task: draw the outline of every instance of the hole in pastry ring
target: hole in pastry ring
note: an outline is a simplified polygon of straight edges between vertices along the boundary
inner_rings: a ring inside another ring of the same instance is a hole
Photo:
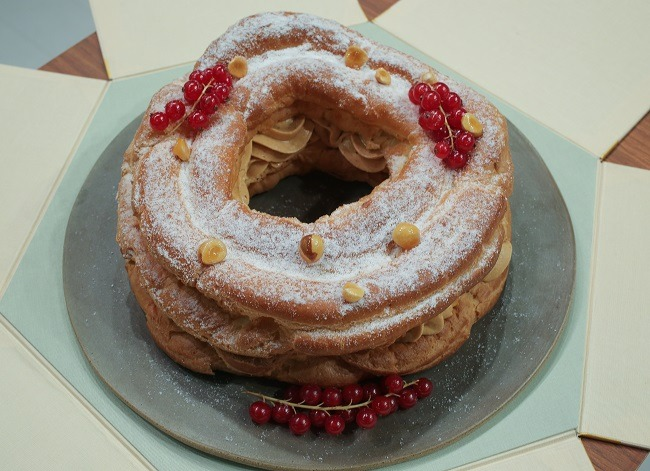
[[[252,16],[236,24],[211,45],[196,65],[205,68],[239,55],[248,60],[248,74],[235,83],[229,101],[216,112],[209,126],[193,140],[190,161],[182,163],[169,151],[178,135],[161,136],[142,124],[133,146],[139,161],[133,163],[134,183],[134,206],[146,244],[157,260],[182,281],[233,310],[271,316],[283,325],[317,328],[308,334],[312,340],[322,333],[325,344],[330,340],[330,333],[354,323],[394,338],[394,327],[405,331],[480,281],[497,259],[501,237],[497,228],[505,210],[512,177],[504,118],[478,94],[440,75],[463,98],[466,108],[479,118],[486,129],[469,163],[461,173],[446,169],[432,153],[431,140],[417,124],[417,108],[408,102],[408,89],[428,67],[412,58],[375,43],[335,23],[306,15],[282,13]],[[232,190],[239,174],[238,159],[242,149],[264,122],[300,101],[312,106],[343,110],[362,122],[379,127],[411,145],[405,163],[368,196],[310,224],[260,213],[233,199]],[[386,250],[395,224],[405,220],[415,223],[421,231],[421,243],[414,249],[397,253]],[[296,251],[301,237],[312,232],[323,236],[327,249],[320,263],[308,267]],[[208,237],[218,237],[228,247],[228,257],[222,263],[206,267],[196,257],[197,247]],[[349,45],[358,45],[368,53],[369,61],[357,71],[345,66],[343,57]],[[162,89],[154,98],[147,113],[161,108],[170,96],[179,96],[182,79]],[[364,288],[365,296],[359,303],[344,303],[340,289],[348,280]],[[383,66],[393,77],[389,87],[376,82],[373,72]]]

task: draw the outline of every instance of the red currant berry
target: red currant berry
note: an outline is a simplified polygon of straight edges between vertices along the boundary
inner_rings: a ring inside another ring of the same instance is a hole
[[[421,101],[420,106],[421,106],[421,110],[426,111],[430,111],[437,110],[439,107],[441,102],[440,97],[437,92],[431,91],[424,94]]]
[[[429,396],[434,390],[434,386],[432,382],[427,378],[423,377],[423,378],[418,379],[414,386],[416,392],[419,399],[425,398]]]
[[[182,101],[178,100],[174,100],[167,103],[165,107],[165,112],[171,121],[177,121],[183,117],[186,109],[185,105]]]
[[[462,118],[466,111],[462,108],[459,108],[452,111],[447,118],[449,124],[452,129],[462,129]]]
[[[449,156],[448,158],[444,160],[445,164],[452,169],[457,169],[461,168],[465,166],[468,160],[467,154],[462,153],[455,149]]]
[[[227,69],[227,67],[219,66],[220,65],[213,67],[213,76],[216,84],[223,84],[229,88],[232,86],[232,77],[230,73]]]
[[[455,92],[450,92],[445,99],[442,100],[442,107],[445,111],[449,113],[461,107],[462,105],[462,101],[458,94],[454,93]]]
[[[329,415],[325,411],[321,410],[312,410],[309,412],[309,416],[312,426],[316,428],[320,428],[324,427],[326,419]]]
[[[190,74],[188,80],[193,80],[202,83],[204,79],[204,74],[202,70],[193,70]]]
[[[207,68],[202,71],[202,78],[203,79],[199,80],[203,85],[207,85],[212,81],[214,80],[214,73],[212,68]]]
[[[284,390],[282,394],[282,398],[287,401],[294,403],[300,402],[300,386],[295,385],[291,385]]]
[[[363,400],[366,401],[370,400],[379,395],[380,395],[380,390],[379,386],[375,383],[368,383],[363,386],[364,394]]]
[[[211,95],[215,96],[219,102],[219,104],[225,102],[228,97],[230,92],[229,88],[222,84],[218,84],[217,86],[211,87],[210,94]]]
[[[432,131],[444,128],[445,122],[445,117],[443,113],[438,110],[422,113],[419,118],[419,122],[420,126],[426,130]]]
[[[374,411],[380,416],[384,416],[389,415],[392,411],[392,406],[391,402],[387,396],[376,396],[372,401],[371,406]]]
[[[394,374],[390,374],[384,378],[382,383],[387,393],[391,393],[396,394],[403,390],[404,385],[404,381],[400,375]]]
[[[396,396],[388,396],[389,399],[391,407],[391,413],[392,413],[396,412],[399,408],[399,404],[398,400]]]
[[[302,403],[313,406],[319,404],[321,401],[322,392],[320,387],[315,385],[311,385],[303,385],[300,389],[300,394],[299,396]]]
[[[475,139],[473,135],[466,131],[462,131],[457,137],[455,141],[455,145],[457,149],[461,152],[468,153],[474,148],[475,144]]]
[[[443,140],[436,143],[434,149],[434,153],[438,158],[442,159],[446,159],[449,155],[451,152],[451,145],[445,140]]]
[[[431,91],[431,87],[426,83],[420,82],[413,85],[409,91],[409,100],[416,105],[420,105],[424,94]]]
[[[436,142],[437,142],[448,139],[449,137],[449,133],[446,127],[444,127],[441,129],[431,131],[427,131],[427,132],[432,139]]]
[[[195,130],[200,130],[206,127],[208,123],[208,118],[206,114],[202,111],[197,110],[191,113],[188,117],[188,122],[191,128]]]
[[[198,81],[194,80],[190,80],[184,84],[183,89],[185,99],[190,103],[194,103],[200,96],[203,90],[203,85]]]
[[[302,435],[308,431],[311,426],[311,422],[307,414],[303,413],[297,413],[291,417],[289,423],[289,427],[292,432],[296,435]]]
[[[257,424],[261,425],[266,423],[270,420],[271,416],[271,407],[266,403],[262,401],[256,401],[250,405],[249,410],[249,414],[252,420]]]
[[[402,409],[408,409],[412,407],[417,403],[418,399],[417,394],[413,388],[408,388],[403,390],[400,394],[398,398],[399,407]]]
[[[329,387],[324,389],[322,396],[322,402],[325,407],[334,407],[339,406],[342,402],[342,394],[339,388]]]
[[[432,89],[438,93],[442,101],[446,98],[450,91],[449,87],[444,83],[442,82],[438,82],[434,84],[433,83]]]
[[[294,414],[293,409],[289,406],[285,404],[276,404],[271,411],[271,416],[274,422],[281,424],[286,424]]]
[[[217,97],[211,94],[204,94],[199,103],[199,109],[207,114],[213,114],[216,110],[219,103]]]
[[[345,427],[345,420],[341,416],[337,415],[331,415],[326,418],[325,423],[325,429],[328,434],[333,435],[339,435],[344,431]]]
[[[336,415],[338,415],[343,419],[345,423],[351,423],[355,420],[357,412],[353,409],[346,409],[341,411]]]
[[[366,429],[371,429],[376,425],[377,421],[377,415],[374,410],[368,407],[362,407],[358,412],[356,416],[356,422],[359,427]]]
[[[153,129],[157,131],[164,131],[167,127],[169,123],[169,119],[167,115],[163,112],[156,112],[150,114],[150,124]]]
[[[364,392],[362,387],[358,384],[346,385],[342,393],[343,404],[347,405],[360,403],[363,399]]]

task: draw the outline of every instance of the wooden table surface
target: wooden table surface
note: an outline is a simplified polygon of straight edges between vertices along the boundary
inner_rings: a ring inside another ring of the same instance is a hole
[[[93,78],[108,80],[108,78],[96,33],[94,33],[40,68],[42,70]],[[585,437],[581,437],[583,445],[596,470],[603,471],[635,471],[649,453],[645,450]],[[648,113],[606,157],[607,161],[640,168],[650,169],[650,113]],[[399,0],[358,0],[369,20],[375,18]]]

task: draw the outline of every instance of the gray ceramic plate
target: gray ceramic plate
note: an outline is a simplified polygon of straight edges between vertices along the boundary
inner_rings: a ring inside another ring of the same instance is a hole
[[[89,362],[105,383],[131,408],[155,426],[188,445],[223,458],[270,469],[363,469],[403,461],[434,451],[471,431],[498,411],[526,385],[548,357],[566,322],[574,282],[575,246],[571,222],[564,201],[548,169],[525,137],[510,123],[510,139],[515,167],[515,190],[510,201],[513,214],[513,260],[504,294],[492,312],[474,326],[470,340],[447,363],[423,373],[437,384],[436,393],[413,408],[382,419],[375,429],[368,431],[354,430],[336,438],[317,433],[295,438],[285,428],[271,425],[260,427],[251,424],[246,411],[252,399],[242,393],[246,388],[272,394],[281,386],[273,382],[219,374],[212,378],[193,374],[178,366],[157,349],[147,331],[143,314],[130,291],[115,238],[116,216],[115,198],[122,156],[137,128],[139,117],[120,132],[99,158],[78,196],[69,219],[65,242],[63,272],[65,296],[72,325]],[[322,210],[338,202],[309,199],[311,184],[294,178],[275,193],[256,202],[257,207],[282,213],[284,201],[304,201],[301,211]]]

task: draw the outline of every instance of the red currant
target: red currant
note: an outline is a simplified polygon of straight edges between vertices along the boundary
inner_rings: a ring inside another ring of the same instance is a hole
[[[311,422],[307,414],[303,413],[297,413],[291,417],[289,423],[289,427],[292,433],[296,435],[302,435],[308,431],[311,426]]]
[[[220,104],[226,101],[228,97],[230,92],[229,88],[222,84],[218,84],[213,87],[211,87],[210,94],[216,97]]]
[[[449,124],[452,129],[462,129],[462,123],[461,123],[463,115],[465,114],[465,110],[463,108],[459,108],[452,111],[447,118]]]
[[[150,124],[153,129],[157,131],[164,131],[167,127],[169,123],[169,119],[167,115],[163,112],[156,112],[150,114]]]
[[[177,121],[182,118],[185,114],[186,109],[185,105],[182,101],[178,100],[174,100],[167,103],[165,107],[165,112],[171,121]]]
[[[191,128],[195,130],[200,130],[206,127],[208,123],[208,117],[203,111],[197,110],[193,112],[188,116],[188,122]]]
[[[342,394],[339,388],[329,387],[324,389],[322,396],[322,402],[325,407],[334,407],[339,406],[342,402]]]
[[[367,407],[362,407],[358,412],[356,416],[356,422],[359,427],[366,429],[371,429],[376,425],[377,421],[377,415],[371,408]]]
[[[316,428],[320,428],[324,427],[326,420],[328,416],[327,412],[320,410],[312,410],[309,412],[309,416],[312,426]]]
[[[356,417],[357,412],[353,409],[344,409],[346,410],[341,410],[338,414],[346,423],[350,423],[354,421]]]
[[[431,111],[435,110],[439,108],[441,102],[440,97],[437,92],[433,91],[429,91],[424,94],[420,103],[421,110],[427,111]]]
[[[199,81],[193,80],[188,80],[184,85],[183,90],[185,99],[190,103],[194,103],[200,96],[203,90],[203,85]]]
[[[384,416],[389,415],[392,411],[392,406],[391,402],[387,396],[376,396],[372,401],[371,406],[374,411],[380,416]]]
[[[375,383],[368,383],[363,386],[364,394],[363,400],[366,401],[372,399],[380,394],[380,390],[379,386]]]
[[[294,403],[300,402],[300,386],[295,385],[291,385],[284,390],[282,394],[282,398],[287,401]]]
[[[432,131],[444,128],[445,122],[445,117],[443,113],[438,110],[422,113],[419,118],[419,122],[420,126],[426,130]]]
[[[213,69],[210,68],[206,68],[206,69],[202,71],[202,78],[203,79],[199,80],[203,85],[208,85],[213,79],[214,81],[214,74]]]
[[[321,401],[321,396],[322,394],[321,389],[319,386],[308,384],[309,385],[304,385],[300,388],[300,392],[299,396],[302,403],[313,406],[319,404]]]
[[[360,403],[363,399],[364,392],[362,387],[358,384],[346,385],[342,393],[343,404],[347,405]]]
[[[216,110],[219,103],[217,97],[211,94],[204,94],[199,103],[199,109],[207,114],[213,114]]]
[[[396,412],[399,408],[399,404],[398,400],[396,396],[388,396],[389,399],[391,407],[391,413],[392,413]]]
[[[193,70],[190,74],[188,80],[193,80],[202,83],[204,79],[204,74],[202,70]]]
[[[456,137],[455,141],[455,145],[457,149],[461,152],[468,153],[474,148],[475,144],[475,139],[473,135],[467,131],[463,131]]]
[[[411,102],[417,105],[420,105],[424,94],[431,91],[431,87],[426,83],[420,82],[413,85],[409,91],[409,98]]]
[[[423,377],[423,378],[418,379],[414,386],[416,392],[419,399],[425,398],[429,396],[434,390],[434,386],[432,382],[427,378]]]
[[[418,399],[417,394],[413,388],[408,388],[403,390],[400,394],[398,398],[399,407],[402,409],[408,409],[412,407],[417,403]]]
[[[445,111],[449,113],[461,107],[462,105],[462,101],[459,95],[454,92],[450,92],[447,97],[442,100],[442,107]]]
[[[432,87],[432,89],[438,93],[442,101],[446,98],[450,91],[449,87],[444,83],[442,82],[436,82]]]
[[[449,133],[447,128],[445,126],[441,129],[430,131],[428,131],[429,136],[436,142],[438,142],[449,138]]]
[[[434,153],[438,158],[442,159],[446,159],[449,155],[451,152],[451,145],[446,140],[442,140],[442,141],[437,142],[434,148]]]
[[[285,424],[289,421],[293,414],[293,409],[289,406],[285,404],[276,404],[271,411],[271,416],[274,422],[281,424]]]
[[[331,415],[326,418],[325,423],[325,429],[328,434],[333,435],[339,435],[344,431],[345,427],[345,420],[341,416],[337,415]]]
[[[396,394],[403,390],[404,384],[404,380],[400,375],[394,374],[390,374],[383,379],[383,385],[387,393],[391,393]]]
[[[448,158],[444,160],[445,164],[450,168],[454,169],[458,169],[464,167],[468,160],[467,154],[462,153],[455,149],[449,156]]]
[[[232,77],[226,67],[222,65],[218,65],[213,68],[213,75],[215,82],[219,84],[223,84],[229,88],[232,86]]]
[[[266,403],[262,401],[256,401],[250,405],[249,410],[249,414],[252,420],[257,424],[261,425],[266,423],[270,420],[271,416],[271,407]]]

